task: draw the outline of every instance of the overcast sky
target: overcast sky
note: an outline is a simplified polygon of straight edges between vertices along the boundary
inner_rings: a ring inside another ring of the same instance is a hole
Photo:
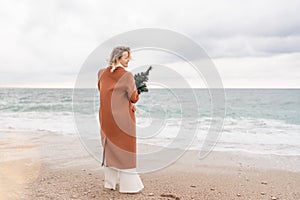
[[[224,86],[228,88],[237,88],[242,87],[253,88],[300,88],[300,0],[253,0],[249,1],[233,0],[207,0],[203,1],[195,0],[176,1],[166,0],[153,0],[149,1],[137,0],[120,1],[114,0],[103,1],[99,0],[45,0],[41,1],[31,0],[0,0],[0,7],[0,87],[73,87],[78,73],[82,64],[92,51],[103,42],[118,34],[140,28],[159,28],[171,30],[187,36],[203,47],[212,59],[222,79]]]

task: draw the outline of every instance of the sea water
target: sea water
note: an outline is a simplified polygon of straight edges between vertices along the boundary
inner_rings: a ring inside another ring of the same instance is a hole
[[[217,132],[218,136],[215,142],[214,151],[244,151],[261,154],[296,155],[300,155],[300,89],[224,89],[225,98],[224,107],[214,108],[209,89],[149,89],[148,93],[142,93],[139,100],[136,104],[137,135],[139,143],[166,146],[176,140],[177,148],[186,147],[189,143],[189,149],[199,149],[207,137],[212,126],[213,112],[219,113],[219,120],[222,120],[222,129]],[[79,90],[67,89],[44,89],[22,88],[0,88],[0,129],[8,129],[40,131],[48,131],[61,134],[76,134],[81,137],[88,137],[99,143],[99,121],[98,117],[99,105],[99,92],[95,89],[83,89]],[[182,130],[183,134],[179,135]]]

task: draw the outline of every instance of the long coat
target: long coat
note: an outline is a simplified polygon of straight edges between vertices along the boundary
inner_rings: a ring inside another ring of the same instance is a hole
[[[134,104],[139,100],[139,95],[137,91],[134,78],[131,72],[126,71],[123,67],[117,67],[114,72],[110,73],[111,65],[98,71],[98,89],[100,93],[100,104],[99,115],[100,125],[101,141],[103,148],[103,155],[102,166],[113,167],[120,169],[136,168],[136,127],[135,108]]]

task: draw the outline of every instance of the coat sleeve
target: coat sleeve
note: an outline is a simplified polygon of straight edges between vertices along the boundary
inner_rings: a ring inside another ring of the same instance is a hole
[[[139,96],[136,86],[134,78],[131,72],[128,72],[127,79],[127,86],[126,88],[128,97],[131,103],[135,103],[139,100]]]
[[[101,77],[103,74],[104,69],[102,69],[98,71],[98,91],[100,91],[101,86],[100,85],[100,81]]]

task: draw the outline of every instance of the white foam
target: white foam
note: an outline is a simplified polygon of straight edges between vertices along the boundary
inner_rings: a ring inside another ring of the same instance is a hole
[[[233,118],[227,117],[224,121],[224,126],[214,150],[227,151],[247,151],[256,153],[269,154],[292,155],[300,155],[300,125],[290,124],[280,120],[257,118]],[[176,139],[176,145],[180,148],[184,144],[193,142],[190,148],[200,150],[204,142],[207,138],[209,129],[211,125],[211,118],[207,117],[203,117],[196,120],[190,120],[186,123],[177,118],[172,118],[164,120],[162,119],[137,118],[137,132],[138,142],[148,144],[166,146]],[[76,134],[78,130],[74,120],[73,113],[69,112],[0,112],[0,129],[8,129],[8,128],[28,130],[43,130],[66,134]],[[81,130],[81,134],[86,134],[92,138],[99,139],[99,129],[94,124],[87,123],[91,116],[83,116],[80,124]],[[185,135],[179,135],[179,131],[183,131]],[[191,141],[195,133],[196,141]],[[196,132],[193,132],[197,126]],[[217,141],[210,141],[213,143]]]

